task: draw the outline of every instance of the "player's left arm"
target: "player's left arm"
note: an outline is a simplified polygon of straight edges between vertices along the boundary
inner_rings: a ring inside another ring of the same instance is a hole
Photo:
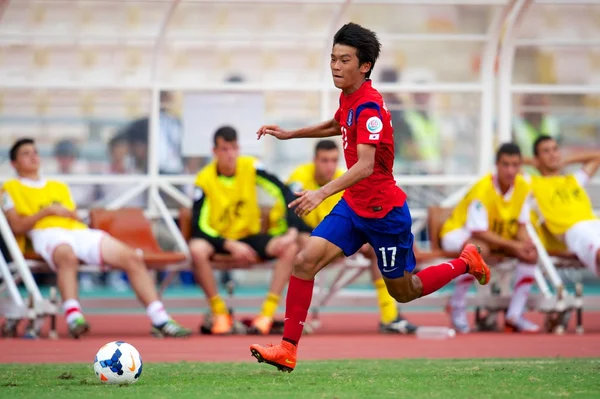
[[[327,198],[348,188],[368,177],[373,173],[373,171],[375,160],[376,146],[372,144],[358,144],[357,146],[358,160],[351,168],[338,178],[328,183],[319,190],[323,192],[323,199]]]
[[[357,146],[358,162],[339,178],[325,185],[322,189],[326,198],[348,188],[349,187],[370,176],[373,172],[375,161],[376,150],[385,131],[384,120],[382,112],[388,112],[381,109],[380,104],[374,102],[366,102],[357,107],[356,127],[357,131]]]

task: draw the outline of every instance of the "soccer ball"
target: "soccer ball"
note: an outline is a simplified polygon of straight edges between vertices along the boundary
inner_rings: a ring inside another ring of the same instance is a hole
[[[142,360],[140,355],[136,348],[130,344],[122,341],[115,341],[105,344],[97,353],[94,362],[94,370],[96,375],[102,383],[113,384],[130,384],[138,381],[142,372]]]

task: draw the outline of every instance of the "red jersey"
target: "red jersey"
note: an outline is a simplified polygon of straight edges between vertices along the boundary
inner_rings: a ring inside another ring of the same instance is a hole
[[[357,215],[368,218],[381,218],[394,208],[403,206],[407,196],[397,185],[393,175],[394,152],[393,129],[391,122],[391,116],[385,105],[381,94],[373,88],[371,80],[366,80],[357,91],[347,96],[341,93],[340,98],[340,106],[334,117],[341,127],[344,154],[348,170],[358,161],[357,144],[370,144],[376,146],[375,162],[373,171],[371,175],[345,190],[343,197]]]

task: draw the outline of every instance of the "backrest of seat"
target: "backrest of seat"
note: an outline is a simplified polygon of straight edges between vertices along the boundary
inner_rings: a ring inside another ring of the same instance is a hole
[[[440,250],[441,248],[439,235],[442,227],[444,223],[451,215],[453,208],[434,206],[428,207],[428,213],[427,217],[429,236],[430,234],[430,240],[431,250]]]
[[[115,210],[108,210],[100,208],[95,208],[90,210],[90,227],[93,228],[103,230],[115,238],[134,248],[139,248],[146,252],[163,252],[153,234],[152,227],[149,221],[145,216],[142,209],[136,208],[123,208]]]
[[[192,214],[191,209],[182,206],[179,210],[179,226],[181,233],[184,238],[186,242],[191,238],[191,222]]]

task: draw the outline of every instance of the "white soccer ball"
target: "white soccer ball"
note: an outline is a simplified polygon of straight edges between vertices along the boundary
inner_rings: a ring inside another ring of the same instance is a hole
[[[136,348],[130,344],[122,341],[114,341],[106,344],[98,351],[94,360],[94,372],[101,382],[109,384],[130,384],[138,381],[142,372],[142,360],[140,355]]]

